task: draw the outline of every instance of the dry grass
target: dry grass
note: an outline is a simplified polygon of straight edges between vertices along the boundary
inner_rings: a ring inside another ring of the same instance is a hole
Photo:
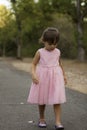
[[[70,88],[81,92],[87,94],[87,63],[81,63],[74,60],[63,60],[63,62],[66,73],[68,81],[68,85],[66,85]]]

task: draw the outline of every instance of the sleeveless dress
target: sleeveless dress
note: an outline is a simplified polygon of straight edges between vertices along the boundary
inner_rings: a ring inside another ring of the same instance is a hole
[[[60,50],[56,48],[54,50],[50,51],[49,51],[44,48],[42,48],[38,50],[40,54],[40,59],[36,69],[36,73],[39,79],[39,84],[36,84],[32,82],[29,94],[27,101],[29,103],[42,105],[44,104],[51,105],[56,104],[60,104],[66,102],[65,88],[64,83],[64,79],[62,70],[60,66],[59,65]]]

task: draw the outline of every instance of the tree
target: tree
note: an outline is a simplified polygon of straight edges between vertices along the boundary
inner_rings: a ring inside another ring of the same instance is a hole
[[[83,13],[81,11],[81,0],[77,0],[77,28],[78,34],[77,38],[78,46],[78,57],[77,55],[78,60],[83,61],[85,60],[85,50],[84,50],[82,45],[83,43],[82,44],[83,40],[83,31],[82,27],[83,17]]]
[[[2,48],[2,52],[3,54],[1,55],[5,56],[6,54],[6,47],[8,36],[8,35],[7,31],[8,33],[7,29],[8,31],[7,27],[11,19],[10,12],[11,14],[10,10],[8,10],[5,6],[1,5],[0,8],[0,43],[1,43],[3,47]]]
[[[63,1],[61,0],[56,1],[58,0],[51,0],[54,10],[54,12],[58,11],[56,12],[67,14],[71,16],[74,22],[77,26],[77,34],[78,34],[77,38],[78,54],[77,53],[78,57],[77,55],[78,60],[83,61],[84,61],[85,57],[85,49],[83,47],[83,30],[84,18],[87,17],[87,0],[66,0],[68,1],[64,0]]]
[[[22,56],[22,45],[23,41],[21,40],[23,40],[22,36],[24,36],[26,32],[28,35],[31,31],[32,33],[32,30],[35,25],[38,21],[37,19],[37,15],[41,14],[37,12],[36,7],[36,6],[33,0],[11,0],[12,4],[13,12],[15,16],[16,20],[17,26],[18,31],[16,39],[17,39],[17,47],[18,45],[17,54],[17,58],[19,58],[19,60]]]
[[[17,51],[17,58],[20,59],[22,58],[21,51],[22,42],[21,35],[21,29],[22,31],[21,26],[21,22],[19,14],[16,7],[17,1],[15,0],[10,0],[12,4],[13,9],[13,13],[14,13],[16,19],[17,27],[18,32],[16,37]]]

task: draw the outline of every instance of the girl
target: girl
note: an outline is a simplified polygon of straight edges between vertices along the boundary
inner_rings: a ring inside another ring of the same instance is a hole
[[[55,28],[47,28],[43,33],[41,37],[41,40],[44,45],[44,48],[39,49],[36,53],[32,63],[32,78],[33,82],[31,86],[30,93],[28,98],[28,102],[34,104],[38,104],[39,111],[40,117],[39,123],[38,126],[42,128],[47,126],[45,120],[44,113],[45,109],[45,105],[52,105],[54,106],[55,118],[55,129],[61,130],[65,128],[63,126],[61,123],[61,118],[60,120],[61,112],[61,108],[60,104],[65,102],[66,100],[64,84],[64,81],[67,82],[66,79],[64,71],[62,65],[60,61],[60,50],[56,48],[59,40],[59,33],[57,29]]]

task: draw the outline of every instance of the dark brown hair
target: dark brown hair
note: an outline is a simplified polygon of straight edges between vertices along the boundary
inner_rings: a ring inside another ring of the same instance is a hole
[[[47,42],[51,45],[54,44],[54,45],[57,44],[58,40],[59,42],[59,32],[56,28],[50,27],[46,29],[45,29],[41,37],[41,41],[42,43]]]

